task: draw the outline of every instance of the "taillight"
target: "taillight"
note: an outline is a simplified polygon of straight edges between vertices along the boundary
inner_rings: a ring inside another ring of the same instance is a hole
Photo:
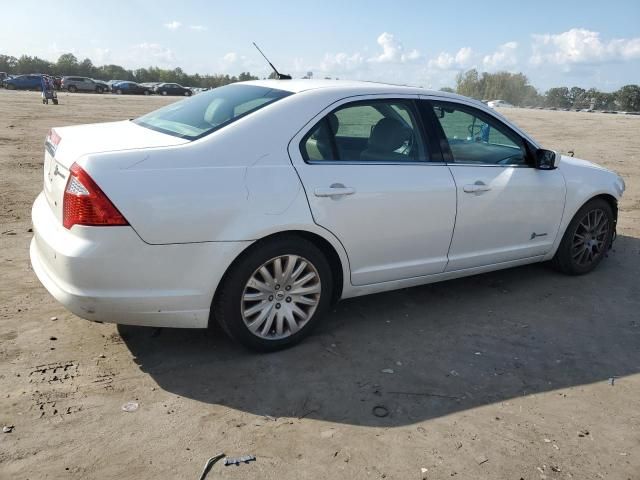
[[[70,174],[65,190],[63,200],[63,224],[65,228],[69,229],[74,225],[97,226],[121,226],[128,225],[127,221],[89,175],[75,162],[71,167]]]

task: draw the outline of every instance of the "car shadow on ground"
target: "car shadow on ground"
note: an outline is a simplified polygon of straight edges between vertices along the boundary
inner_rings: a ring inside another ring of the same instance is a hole
[[[138,364],[162,388],[174,394],[259,415],[314,418],[340,423],[370,426],[394,426],[410,424],[462,410],[522,396],[596,382],[639,372],[640,316],[640,239],[620,236],[610,256],[591,274],[579,277],[564,276],[540,264],[414,288],[346,300],[338,304],[315,333],[302,344],[286,351],[265,355],[251,353],[230,342],[218,328],[212,331],[165,329],[157,336],[148,328],[120,326],[119,331]]]

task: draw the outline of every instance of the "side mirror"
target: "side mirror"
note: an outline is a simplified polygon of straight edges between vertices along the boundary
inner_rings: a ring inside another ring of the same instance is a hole
[[[560,159],[559,155],[555,151],[544,149],[537,149],[535,153],[535,168],[543,170],[551,170],[557,168],[557,165]]]

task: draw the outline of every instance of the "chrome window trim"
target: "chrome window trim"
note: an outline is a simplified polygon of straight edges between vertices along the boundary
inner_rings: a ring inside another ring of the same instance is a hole
[[[351,160],[346,161],[338,160],[312,160],[304,162],[310,165],[410,165],[417,166],[415,165],[428,166],[446,166],[446,162],[422,161],[395,161],[391,160],[387,161],[373,161]]]

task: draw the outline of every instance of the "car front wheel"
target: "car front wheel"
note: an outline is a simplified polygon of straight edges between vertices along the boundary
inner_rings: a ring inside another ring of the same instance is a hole
[[[299,342],[310,333],[330,304],[333,288],[333,281],[331,269],[322,251],[306,239],[295,236],[278,237],[255,244],[234,263],[225,277],[213,305],[213,316],[233,339],[251,349],[265,352],[283,349]]]
[[[552,262],[553,266],[561,272],[572,275],[580,275],[592,271],[602,261],[612,242],[615,224],[615,218],[611,206],[604,200],[599,197],[590,201],[579,210],[569,224]]]

